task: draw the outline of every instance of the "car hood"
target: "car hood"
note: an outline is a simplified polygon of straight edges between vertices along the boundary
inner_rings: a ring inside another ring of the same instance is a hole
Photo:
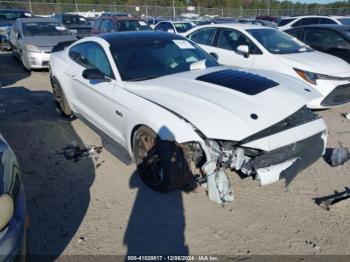
[[[59,36],[26,36],[25,38],[25,42],[28,44],[32,44],[39,47],[53,47],[59,43],[62,42],[68,41],[72,41],[77,40],[77,37],[73,35],[61,35]]]
[[[250,70],[251,73],[258,73],[281,84],[275,87],[270,88],[256,95],[248,95],[239,91],[222,86],[208,83],[203,81],[196,80],[197,77],[213,72],[228,69],[243,71],[243,70],[230,67],[215,67],[202,70],[191,71],[163,77],[151,80],[135,82],[127,82],[124,87],[129,91],[180,115],[191,123],[209,138],[237,141],[241,140],[274,124],[284,119],[298,110],[311,100],[318,98],[321,95],[316,91],[295,78],[285,75],[266,71]],[[256,114],[259,118],[254,120],[251,114]]]
[[[278,54],[274,55],[282,62],[292,67],[316,73],[329,75],[336,76],[342,76],[347,73],[350,77],[350,65],[343,60],[334,56],[330,55],[317,51],[312,52],[307,52],[291,54],[284,54],[282,55]]]

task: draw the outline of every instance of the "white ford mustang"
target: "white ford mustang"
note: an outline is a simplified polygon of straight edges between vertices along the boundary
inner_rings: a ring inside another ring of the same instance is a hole
[[[233,200],[232,190],[224,170],[233,169],[259,180],[262,186],[285,178],[287,184],[302,170],[320,158],[324,151],[326,140],[326,127],[323,121],[305,107],[308,102],[319,97],[319,93],[295,78],[271,72],[246,70],[220,66],[215,59],[203,51],[192,42],[178,35],[160,32],[129,32],[105,34],[80,40],[64,50],[54,53],[50,61],[50,75],[55,98],[62,113],[67,116],[75,115],[95,127],[103,137],[126,149],[131,159],[135,159],[141,179],[152,189],[161,192],[183,187],[198,182],[207,183],[209,197],[219,203]]]

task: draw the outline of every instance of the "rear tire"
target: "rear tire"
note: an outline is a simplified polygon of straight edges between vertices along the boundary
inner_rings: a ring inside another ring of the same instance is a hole
[[[53,91],[54,96],[56,104],[61,113],[64,117],[69,117],[73,116],[73,113],[68,103],[65,95],[59,83],[56,78],[51,78],[51,84]]]
[[[186,178],[191,174],[182,148],[174,141],[169,141],[161,140],[154,131],[146,127],[140,127],[135,133],[133,140],[134,156],[140,176],[143,182],[154,191],[161,192],[168,192],[182,187]]]

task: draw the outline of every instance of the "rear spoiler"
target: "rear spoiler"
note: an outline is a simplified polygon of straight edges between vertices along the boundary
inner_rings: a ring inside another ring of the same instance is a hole
[[[52,53],[57,52],[64,50],[64,49],[72,44],[76,41],[78,40],[73,40],[71,41],[66,41],[60,42],[52,48]]]

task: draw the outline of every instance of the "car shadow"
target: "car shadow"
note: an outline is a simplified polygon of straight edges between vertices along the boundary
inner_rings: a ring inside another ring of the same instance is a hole
[[[127,228],[124,237],[124,243],[127,247],[127,256],[150,255],[182,255],[184,256],[189,254],[189,250],[185,243],[185,217],[181,190],[175,190],[169,193],[157,193],[146,186],[141,179],[138,172],[136,170],[131,177],[129,183],[130,188],[137,188],[137,194],[129,219]],[[174,151],[165,153],[159,150],[164,162],[174,162],[175,155]],[[172,140],[173,135],[167,127],[163,127],[157,132]],[[142,163],[149,163],[150,159],[146,157]],[[162,140],[156,139],[157,143]],[[184,154],[182,150],[179,154]],[[170,159],[165,160],[166,156]],[[182,165],[177,162],[176,165]],[[158,144],[157,148],[160,148]]]
[[[129,219],[127,228],[124,237],[124,243],[127,247],[127,256],[146,255],[189,255],[189,250],[185,243],[185,217],[181,191],[177,190],[164,194],[155,192],[148,188],[141,180],[136,170],[131,177],[130,182],[130,188],[138,188],[137,194]]]
[[[63,252],[76,233],[87,211],[90,201],[90,195],[89,190],[95,178],[95,167],[93,162],[89,157],[76,162],[67,160],[59,152],[72,141],[76,141],[77,145],[84,145],[72,126],[70,120],[62,118],[56,109],[52,93],[45,91],[32,91],[23,87],[0,88],[0,131],[13,149],[18,159],[27,200],[27,210],[29,215],[28,248],[29,255],[40,255],[40,260],[53,261]]]
[[[11,52],[0,52],[0,87],[11,85],[15,84],[16,82],[26,78],[30,76],[31,74],[30,72],[26,71],[19,61],[13,56]]]

